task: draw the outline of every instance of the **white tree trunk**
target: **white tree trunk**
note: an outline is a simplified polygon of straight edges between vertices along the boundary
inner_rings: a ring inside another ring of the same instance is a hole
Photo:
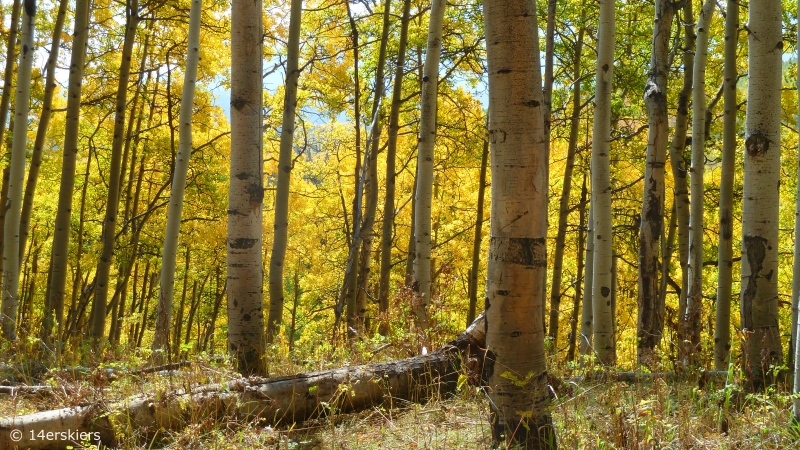
[[[592,292],[594,350],[600,362],[606,365],[615,365],[615,355],[614,318],[611,301],[612,283],[612,227],[610,163],[611,97],[614,66],[615,28],[615,7],[614,0],[600,0],[600,10],[597,51],[595,107],[591,164],[592,184],[592,208],[594,235],[594,254]]]
[[[22,25],[20,45],[20,61],[18,65],[13,142],[12,145],[8,194],[8,203],[1,206],[6,208],[3,257],[4,263],[2,282],[2,314],[0,318],[3,334],[7,339],[16,340],[16,321],[18,302],[19,274],[19,230],[21,205],[25,172],[30,90],[32,64],[34,56],[34,41],[36,4],[35,0],[25,0],[21,17]]]
[[[299,47],[302,7],[302,0],[291,0],[289,35],[287,51],[285,91],[281,132],[275,204],[274,233],[269,272],[269,306],[267,338],[271,341],[281,322],[284,305],[284,290],[283,277],[288,236],[288,221],[289,195],[293,157],[293,147],[299,73]]]
[[[688,343],[686,364],[694,364],[694,354],[700,350],[700,323],[702,310],[703,290],[702,269],[703,271],[704,193],[705,139],[706,117],[705,72],[708,53],[708,34],[716,0],[706,0],[699,14],[696,29],[696,47],[693,71],[692,112],[692,151],[690,205],[689,266],[689,290],[687,294],[686,327],[684,338]]]
[[[683,85],[678,95],[678,102],[676,113],[673,139],[669,147],[669,155],[673,178],[673,184],[678,244],[679,263],[681,271],[681,286],[678,305],[678,350],[680,355],[684,354],[683,336],[685,325],[686,296],[688,291],[689,215],[690,200],[687,179],[688,171],[685,166],[684,155],[687,140],[689,103],[692,91],[695,41],[694,20],[692,2],[687,1],[683,8],[684,34],[683,61]],[[661,298],[659,303],[664,305],[665,299]],[[663,316],[660,320],[663,327]]]
[[[423,70],[419,138],[418,143],[416,203],[414,222],[415,250],[413,292],[414,290],[413,308],[421,326],[427,329],[431,289],[431,224],[434,154],[436,135],[438,79],[439,64],[442,47],[442,33],[444,13],[446,5],[446,0],[432,0],[425,62]]]
[[[491,224],[486,293],[487,351],[484,373],[489,386],[492,431],[495,441],[516,442],[527,448],[541,448],[555,445],[555,436],[548,408],[547,373],[544,347],[543,312],[544,292],[542,288],[547,262],[545,258],[547,219],[542,213],[547,205],[547,149],[545,133],[538,32],[535,1],[486,0],[484,6],[489,82],[489,132],[491,148]]]
[[[8,31],[8,35],[3,90],[0,99],[0,149],[3,146],[6,129],[6,119],[8,112],[12,87],[14,64],[16,60],[16,53],[17,33],[22,6],[22,0],[14,0],[11,13],[10,27]]]
[[[771,364],[779,365],[783,362],[778,321],[778,238],[779,216],[781,82],[782,52],[782,6],[780,0],[763,0],[749,4],[749,53],[748,57],[749,75],[744,160],[744,185],[742,215],[741,324],[747,338],[744,367],[757,384],[762,381]]]
[[[724,120],[722,158],[720,181],[719,234],[718,257],[718,276],[716,310],[716,323],[714,341],[714,362],[716,370],[727,370],[729,364],[732,285],[733,250],[732,246],[733,222],[733,188],[736,160],[737,120],[738,105],[736,97],[736,85],[738,80],[736,51],[738,46],[739,8],[738,0],[727,0],[725,34],[724,79]],[[795,273],[793,288],[800,273],[800,265]],[[796,259],[796,264],[800,262]]]
[[[248,374],[265,373],[263,349],[265,341],[263,307],[262,249],[263,158],[262,125],[262,0],[233,0],[231,11],[231,145],[227,245],[228,350],[233,355],[238,371]]]
[[[664,170],[668,140],[667,95],[667,82],[671,27],[678,4],[668,0],[656,0],[651,60],[644,95],[649,124],[640,232],[639,238],[638,277],[637,359],[640,363],[648,365],[655,361],[655,347],[660,340],[663,330],[659,328],[658,307],[659,284],[658,277],[660,271],[659,252],[664,222]]]
[[[85,52],[88,36],[89,10],[89,0],[77,0],[75,10],[75,22],[72,43],[72,50],[67,92],[67,106],[60,185],[57,210],[55,219],[51,258],[49,297],[47,304],[53,311],[45,313],[54,317],[58,340],[63,336],[64,324],[64,301],[68,271],[70,225],[78,148],[81,92],[85,61]],[[45,326],[51,325],[45,321]]]
[[[192,151],[192,121],[197,69],[200,57],[200,27],[202,7],[202,0],[192,0],[189,17],[189,26],[186,64],[184,74],[184,83],[182,91],[179,130],[179,145],[174,168],[163,250],[160,280],[160,290],[154,339],[152,347],[155,356],[160,352],[168,352],[171,347],[169,341],[176,266],[177,249],[182,213],[183,202],[189,163]]]
[[[593,354],[593,311],[592,292],[594,269],[594,203],[590,200],[588,226],[586,238],[585,263],[585,270],[580,329],[580,341],[579,346],[581,358],[581,362],[583,362],[583,357]]]
[[[44,96],[42,100],[41,109],[31,160],[22,203],[20,223],[20,260],[23,258],[29,232],[34,199],[42,156],[52,111],[52,102],[56,86],[55,74],[61,42],[63,26],[65,21],[67,9],[67,0],[60,0],[53,31],[52,41],[45,69],[46,73],[44,84]]]
[[[792,281],[792,344],[794,344],[794,387],[793,392],[795,396],[792,407],[793,417],[795,424],[800,423],[800,330],[798,330],[797,308],[800,301],[800,290],[798,277],[800,277],[800,246],[798,236],[800,236],[800,183],[798,183],[797,209],[795,214],[794,237],[794,277]],[[800,67],[797,68],[797,84],[798,100],[797,123],[798,129],[800,129]],[[800,42],[800,26],[797,26],[797,33],[798,42]],[[797,45],[797,51],[798,61],[800,61],[800,45]],[[798,3],[797,13],[800,18],[800,3]],[[735,2],[735,0],[728,0],[728,5]],[[798,173],[800,173],[800,164],[798,167]],[[730,11],[730,5],[727,10]]]
[[[116,227],[118,215],[122,151],[124,143],[124,131],[127,103],[127,97],[131,63],[136,32],[139,21],[139,5],[138,0],[128,0],[126,8],[127,17],[125,27],[125,37],[121,56],[120,75],[116,94],[114,127],[109,174],[109,186],[102,235],[102,250],[98,264],[95,289],[91,315],[92,319],[91,334],[95,345],[98,345],[105,335],[105,326],[111,266],[114,254]]]

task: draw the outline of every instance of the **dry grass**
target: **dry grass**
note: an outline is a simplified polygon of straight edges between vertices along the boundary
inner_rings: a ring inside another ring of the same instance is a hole
[[[791,399],[784,385],[759,394],[746,394],[718,383],[699,386],[696,381],[655,380],[630,384],[612,381],[563,382],[558,388],[552,411],[560,448],[623,449],[749,449],[800,448],[800,441],[789,427]],[[201,417],[193,417],[190,426],[178,432],[162,431],[157,437],[137,435],[137,430],[118,428],[128,437],[121,443],[124,449],[313,449],[491,449],[488,401],[480,388],[464,386],[455,397],[435,399],[423,405],[397,401],[354,414],[341,414],[303,424],[291,429],[275,429],[265,424],[236,420],[216,421]],[[29,373],[8,373],[9,364],[0,368],[0,378],[55,386],[53,392],[46,397],[0,395],[0,418],[68,406],[97,403],[111,404],[136,394],[168,391],[235,378],[231,365],[223,359],[195,357],[191,366],[166,374],[127,375],[126,367],[143,367],[145,356],[126,356],[118,353],[104,355],[102,364],[94,362],[91,375],[76,376],[63,372],[50,373],[42,380],[34,380]],[[366,363],[408,356],[419,343],[407,338],[406,343],[395,342],[379,354],[372,353],[378,342],[348,349],[325,360],[290,358],[276,351],[270,359],[273,375],[337,367],[345,363]],[[575,369],[553,364],[556,376],[568,380]],[[728,433],[719,433],[718,420],[724,408]],[[119,375],[109,378],[104,370],[112,366]]]

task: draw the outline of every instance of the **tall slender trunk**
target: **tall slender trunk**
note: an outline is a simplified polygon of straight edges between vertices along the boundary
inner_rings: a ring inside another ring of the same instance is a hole
[[[362,239],[358,268],[355,314],[351,319],[351,326],[355,329],[365,328],[368,284],[370,276],[370,271],[372,248],[375,235],[374,225],[376,218],[378,202],[378,158],[380,139],[382,132],[382,119],[380,110],[384,93],[386,57],[390,24],[391,0],[384,2],[383,20],[378,59],[376,70],[371,120],[372,124],[367,145],[367,152],[364,162],[367,166],[367,174],[365,186],[366,200],[360,232]]]
[[[4,84],[0,101],[0,148],[3,146],[6,129],[6,119],[8,115],[13,81],[14,65],[17,59],[16,50],[17,37],[19,26],[19,21],[23,0],[14,0],[11,15],[10,27],[8,37],[6,55],[6,64],[4,74]]]
[[[735,140],[736,110],[729,102],[732,98],[735,105],[736,85],[736,45],[738,34],[738,3],[734,0],[727,0],[725,63],[724,73],[725,79],[725,95],[724,102],[725,114],[723,152],[723,177],[721,181],[720,208],[721,233],[719,257],[720,277],[718,293],[726,288],[727,297],[727,310],[721,310],[718,294],[717,327],[717,336],[715,336],[715,365],[724,365],[728,357],[729,345],[722,347],[719,340],[726,338],[726,345],[729,339],[730,289],[730,271],[725,272],[728,277],[726,286],[722,288],[723,246],[723,233],[731,229],[731,200],[724,204],[722,198],[723,192],[728,193],[732,190],[733,161]],[[792,323],[790,349],[790,354],[793,358],[794,379],[793,384],[793,413],[792,422],[796,424],[800,423],[800,328],[799,312],[800,306],[800,184],[798,182],[795,214],[792,298]],[[800,128],[800,65],[797,72],[798,110],[797,124]],[[724,332],[720,332],[720,319],[724,320],[728,318]],[[730,249],[730,236],[727,237],[725,251]],[[722,228],[723,220],[727,217],[727,230]],[[797,48],[798,61],[800,61],[800,44]],[[798,174],[800,174],[800,155],[798,155]],[[797,36],[800,43],[800,26],[798,26]],[[723,217],[723,210],[726,206],[728,215]],[[798,8],[798,17],[800,17],[800,2]],[[730,186],[722,183],[729,182]],[[725,255],[730,257],[730,252]],[[728,316],[723,315],[727,312]]]
[[[40,168],[42,160],[42,155],[52,110],[52,101],[56,85],[55,80],[55,71],[60,47],[62,31],[67,9],[67,0],[60,0],[53,31],[53,36],[49,54],[45,68],[46,74],[44,85],[44,96],[42,100],[41,111],[31,159],[31,163],[28,174],[22,204],[20,223],[20,258],[22,258],[28,237],[34,197]]]
[[[780,0],[763,0],[749,4],[749,50],[748,59],[749,75],[744,160],[744,186],[742,211],[741,324],[747,340],[744,351],[744,367],[756,387],[766,378],[771,366],[781,365],[783,361],[779,329],[778,283],[779,192],[780,172],[782,47],[782,4]]]
[[[585,29],[583,25],[585,14],[585,8],[581,8],[581,16],[577,41],[574,48],[573,73],[572,112],[570,120],[570,133],[563,180],[563,186],[559,203],[559,215],[553,266],[553,275],[550,294],[550,320],[548,330],[548,334],[552,341],[554,350],[558,348],[558,340],[561,296],[563,291],[562,286],[563,261],[566,244],[567,221],[569,217],[570,207],[569,203],[572,185],[572,177],[574,169],[580,122],[581,100],[581,86],[580,73],[583,44]]]
[[[690,217],[689,256],[689,290],[687,294],[686,327],[683,338],[692,346],[687,349],[686,364],[693,365],[696,360],[696,353],[700,351],[700,333],[703,293],[703,271],[704,193],[705,140],[706,116],[705,73],[708,49],[708,32],[716,0],[706,0],[699,14],[696,30],[697,34],[694,68],[693,72],[692,117],[692,148]]]
[[[555,448],[555,435],[548,407],[547,374],[542,321],[544,296],[541,286],[546,265],[546,216],[540,213],[547,204],[547,149],[545,133],[538,32],[535,1],[524,2],[497,0],[484,2],[484,12],[489,80],[489,127],[492,168],[491,235],[489,251],[486,296],[486,366],[484,371],[489,387],[492,432],[495,443],[507,440],[528,448]]]
[[[405,280],[405,284],[407,287],[411,286],[413,279],[413,265],[415,257],[416,241],[414,234],[414,218],[416,214],[417,201],[416,194],[417,185],[416,180],[418,172],[418,167],[415,167],[414,177],[413,181],[411,201],[411,223],[406,255]]]
[[[414,297],[412,307],[422,328],[428,328],[428,308],[431,292],[431,225],[434,151],[436,132],[439,62],[442,48],[442,33],[444,13],[446,5],[445,0],[432,0],[426,53],[422,81],[420,124],[418,147],[416,191],[417,201],[414,220],[415,238],[414,280],[413,285]]]
[[[554,59],[555,47],[555,30],[556,0],[547,0],[547,18],[545,30],[545,62],[543,84],[543,101],[544,105],[543,116],[545,131],[545,141],[547,149],[547,160],[546,175],[548,190],[549,193],[549,185],[550,159],[552,143],[551,135],[552,113],[552,100]],[[542,327],[547,334],[547,307],[546,303],[547,295],[547,271],[542,274],[541,287],[544,300],[542,304]],[[543,213],[547,219],[546,227],[549,227],[549,194]],[[547,249],[545,246],[545,258],[547,261]],[[554,344],[552,348],[557,348]]]
[[[585,264],[583,256],[586,243],[586,231],[585,226],[587,198],[588,193],[586,172],[584,172],[579,209],[579,224],[578,245],[576,257],[577,263],[577,275],[575,285],[575,293],[572,312],[570,318],[570,330],[567,357],[568,362],[574,361],[577,347],[577,338],[579,315],[581,303],[582,293],[580,284],[583,277],[584,268]]]
[[[90,147],[87,157],[86,169],[84,175],[81,197],[77,238],[76,246],[77,248],[75,262],[75,275],[73,282],[68,320],[67,318],[65,325],[69,324],[69,328],[64,329],[70,333],[77,332],[76,328],[78,317],[79,299],[79,295],[82,290],[81,279],[82,281],[82,268],[81,261],[83,254],[83,240],[85,220],[86,199],[92,158],[92,153]],[[52,299],[56,291],[54,288],[54,255],[52,255],[50,266],[50,282],[48,285],[48,292],[47,296]],[[61,290],[62,304],[66,288],[66,278],[67,274],[65,272],[64,279],[61,285]],[[59,335],[59,339],[66,339],[66,335]],[[62,196],[59,192],[59,202]],[[73,171],[73,185],[74,183],[74,169]],[[63,267],[66,268],[65,262]]]
[[[692,91],[696,36],[692,2],[687,0],[683,7],[684,38],[683,51],[683,84],[678,96],[678,102],[675,120],[675,131],[669,149],[669,156],[673,179],[674,198],[677,227],[679,262],[681,270],[681,288],[679,296],[678,315],[678,345],[680,355],[685,354],[683,334],[685,329],[685,317],[689,279],[688,270],[689,248],[689,210],[690,206],[689,191],[687,180],[688,171],[685,165],[684,153],[687,141],[689,101]]]
[[[468,289],[469,307],[467,317],[467,327],[474,321],[477,311],[478,280],[479,276],[480,261],[482,234],[482,228],[484,220],[484,212],[486,181],[489,153],[489,142],[487,137],[483,144],[479,181],[475,228],[475,232],[473,242],[471,268],[469,272]]]
[[[192,0],[190,11],[187,54],[181,102],[179,147],[174,166],[163,249],[160,279],[160,289],[153,346],[154,355],[167,351],[170,346],[169,337],[175,277],[178,239],[179,235],[187,176],[192,149],[192,125],[193,107],[198,65],[200,57],[200,28],[202,5],[202,0]]]
[[[390,285],[392,246],[395,215],[396,171],[396,152],[399,123],[400,107],[402,103],[402,86],[405,70],[405,60],[408,35],[408,27],[410,20],[410,0],[403,0],[403,11],[393,85],[387,144],[386,163],[386,191],[384,200],[381,242],[381,259],[379,285],[379,310],[381,317],[379,332],[383,335],[389,335],[389,323],[388,318]]]
[[[659,289],[658,279],[659,269],[659,249],[663,226],[664,204],[664,170],[668,140],[667,97],[667,77],[669,70],[668,63],[671,28],[676,9],[682,5],[668,0],[656,0],[652,54],[644,95],[648,116],[648,138],[639,242],[637,346],[637,357],[639,362],[646,365],[653,363],[655,358],[655,347],[664,331],[658,328],[657,308]]]
[[[228,349],[236,362],[237,369],[244,374],[265,374],[266,370],[263,354],[265,340],[263,304],[262,245],[262,207],[264,195],[262,173],[263,162],[262,147],[262,1],[235,0],[232,5],[231,52],[232,81],[231,86],[231,151],[227,241],[228,293]]]
[[[794,363],[794,384],[793,388],[794,398],[792,405],[792,422],[796,424],[800,423],[800,331],[798,321],[798,302],[800,302],[800,293],[795,292],[795,288],[800,289],[797,278],[800,273],[798,266],[800,262],[800,249],[798,249],[800,232],[798,225],[800,221],[800,193],[797,198],[797,207],[795,215],[794,244],[794,278],[792,284],[792,340]],[[738,29],[739,10],[739,4],[732,0],[728,0],[728,17],[735,13],[735,18],[726,19],[725,24],[726,35],[738,35],[733,29],[735,22]],[[729,59],[735,70],[736,62],[736,49],[730,50],[734,57],[730,58],[726,39],[725,54],[725,70],[726,84],[732,82],[727,79],[729,73],[728,69]],[[736,88],[735,81],[733,87],[725,90],[725,130],[727,133],[728,117],[728,91],[733,91],[735,102]],[[797,69],[797,97],[798,103],[797,126],[800,130],[800,65]],[[800,42],[800,26],[797,26],[797,42]],[[800,61],[800,45],[797,45],[797,60]],[[736,110],[732,110],[732,114],[734,118],[733,123],[735,127]],[[800,3],[798,3],[797,12],[797,17],[800,17]],[[717,329],[719,329],[719,315],[717,315]],[[796,189],[800,192],[800,183]],[[722,257],[720,256],[720,267],[722,264]],[[800,163],[797,171],[800,173]],[[730,302],[727,307],[730,309]],[[729,137],[726,132],[725,137]],[[727,38],[734,41],[735,39]]]
[[[80,100],[85,61],[85,50],[88,37],[89,7],[89,0],[77,0],[76,5],[67,99],[67,113],[65,127],[61,178],[52,247],[51,266],[48,300],[49,308],[45,312],[44,335],[49,336],[55,321],[58,339],[62,338],[64,329],[63,316],[69,253],[70,225],[77,159],[80,116]],[[89,153],[88,157],[84,192],[87,185],[91,156]],[[82,201],[81,218],[83,215],[85,193]],[[82,243],[82,236],[79,235],[79,249]],[[79,257],[76,263],[80,264]]]
[[[185,255],[184,272],[182,293],[180,303],[178,308],[174,326],[173,333],[171,353],[170,357],[180,357],[180,344],[183,326],[183,317],[188,286],[190,262],[190,250],[191,246],[187,244]]]
[[[594,246],[595,242],[594,235],[594,203],[590,200],[589,214],[587,226],[585,262],[585,270],[582,308],[581,313],[580,339],[579,348],[581,357],[587,356],[593,354],[593,310],[592,291],[594,271]]]
[[[34,56],[34,44],[36,0],[25,0],[22,16],[21,47],[20,61],[18,67],[15,106],[15,120],[10,168],[9,190],[4,229],[4,244],[3,254],[4,266],[2,275],[2,308],[0,320],[4,337],[10,340],[16,340],[16,319],[17,314],[20,266],[19,261],[19,248],[20,238],[19,234],[20,216],[25,170],[29,105],[32,63]]]
[[[730,150],[724,145],[728,143],[728,115],[733,125],[731,145],[735,145],[735,132],[736,108],[729,106],[729,96],[735,102],[737,73],[736,72],[736,52],[735,47],[738,35],[738,3],[729,0],[726,19],[725,78],[725,135],[723,145],[723,177],[728,174],[728,178],[722,178],[721,185],[720,216],[728,219],[726,223],[727,227],[722,231],[728,231],[732,227],[731,220],[731,201],[727,198],[731,196],[733,176],[733,160],[731,159],[730,175],[726,171],[725,150]],[[797,351],[798,334],[798,317],[800,313],[800,181],[797,187],[794,234],[794,250],[792,292],[792,322],[789,358],[794,358],[795,369],[795,395],[800,391],[800,371],[797,367],[798,359],[795,355]],[[722,361],[727,356],[728,350],[715,348],[715,361],[718,352]],[[795,399],[794,416],[800,418],[800,400]],[[798,103],[800,106],[800,68],[798,68],[797,80],[798,92]],[[722,256],[720,256],[720,289],[722,289]],[[728,299],[730,296],[730,280],[726,285]],[[726,251],[730,245],[730,231],[727,236]],[[800,174],[800,155],[798,155],[798,174]],[[723,208],[727,206],[726,216],[722,216]],[[727,195],[724,204],[722,197],[724,191]],[[720,249],[722,249],[723,243],[721,233],[720,238]],[[725,275],[731,278],[730,271],[726,269]],[[800,111],[799,109],[797,122],[800,126]],[[733,49],[729,50],[727,45],[730,41]],[[727,303],[728,315],[731,304]],[[800,56],[800,46],[798,46],[798,56]],[[800,36],[800,27],[798,27],[798,36]],[[731,254],[726,254],[728,261]],[[722,182],[730,182],[729,186]],[[720,311],[718,307],[718,321]],[[800,13],[800,4],[797,11]],[[732,146],[731,152],[735,152]]]
[[[668,280],[671,268],[671,261],[674,249],[674,245],[677,229],[677,219],[675,198],[673,195],[673,205],[671,211],[667,235],[666,239],[663,243],[662,254],[662,259],[658,313],[661,320],[661,324],[663,327],[663,320],[665,312]]]
[[[290,182],[293,163],[293,141],[294,137],[298,82],[300,72],[299,67],[299,43],[301,24],[302,0],[292,0],[291,5],[285,88],[283,115],[281,128],[280,147],[275,204],[274,233],[269,272],[269,309],[267,339],[271,342],[282,320],[284,300],[284,288],[283,277],[288,236],[288,215]]]
[[[97,268],[97,278],[92,306],[92,327],[91,334],[95,346],[99,346],[105,332],[106,311],[111,269],[115,244],[115,232],[118,212],[122,150],[124,143],[124,130],[128,88],[133,50],[137,26],[139,21],[138,0],[128,0],[126,8],[126,30],[121,58],[120,75],[116,97],[114,130],[111,153],[111,159],[109,171],[109,189],[103,226],[102,239],[103,244],[99,262]]]
[[[600,5],[600,12],[597,50],[595,108],[592,143],[592,208],[594,235],[594,254],[592,288],[593,328],[594,351],[600,362],[606,365],[613,365],[616,360],[613,310],[611,306],[612,274],[612,261],[613,255],[612,238],[610,159],[611,97],[613,83],[615,28],[615,9],[614,0],[601,0]]]

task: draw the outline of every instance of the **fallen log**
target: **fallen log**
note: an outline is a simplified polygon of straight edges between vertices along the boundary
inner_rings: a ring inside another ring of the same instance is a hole
[[[0,449],[50,449],[63,448],[76,443],[66,440],[39,440],[36,434],[42,431],[59,437],[83,432],[94,443],[115,446],[115,436],[130,436],[137,433],[151,438],[161,430],[177,430],[199,417],[231,417],[242,420],[258,419],[269,424],[287,426],[314,418],[322,418],[338,413],[354,412],[397,399],[413,402],[420,402],[456,391],[460,375],[465,375],[464,360],[470,368],[482,368],[485,324],[482,314],[458,337],[440,349],[428,354],[390,362],[355,366],[267,379],[253,377],[236,379],[225,383],[198,387],[193,389],[139,396],[104,408],[99,406],[70,408],[0,419]],[[474,374],[469,378],[478,379]]]

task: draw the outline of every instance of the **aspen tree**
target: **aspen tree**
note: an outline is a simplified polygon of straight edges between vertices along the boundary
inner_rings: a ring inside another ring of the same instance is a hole
[[[200,32],[202,5],[202,0],[192,0],[189,16],[189,26],[186,63],[184,73],[184,82],[182,92],[179,128],[180,132],[178,153],[175,159],[163,249],[160,279],[160,290],[156,318],[156,326],[152,348],[157,359],[163,359],[163,355],[158,353],[168,351],[170,347],[169,341],[176,266],[177,250],[187,176],[192,149],[192,121],[197,69],[200,58]],[[184,276],[188,278],[188,271]]]
[[[613,83],[615,30],[615,7],[614,0],[601,0],[600,5],[596,75],[595,108],[592,143],[592,193],[594,240],[594,253],[592,294],[594,351],[600,361],[605,365],[613,365],[615,361],[614,319],[611,301],[612,281],[612,259],[613,255],[612,240],[610,162],[611,97]]]
[[[410,20],[410,0],[404,0],[398,49],[395,65],[395,75],[393,83],[388,135],[386,159],[386,190],[384,200],[381,245],[381,257],[379,285],[379,310],[382,317],[379,330],[382,335],[388,335],[388,319],[392,244],[395,209],[396,179],[396,158],[397,138],[400,126],[399,122],[400,110],[402,103],[402,86],[405,70],[406,49],[408,38],[408,28]]]
[[[800,229],[800,194],[798,194],[795,218],[795,233],[792,302],[793,308],[792,313],[791,348],[793,348],[794,369],[793,392],[794,396],[793,403],[793,413],[791,421],[792,426],[800,425],[800,331],[798,327],[798,304],[800,300],[800,281],[798,277],[800,273]],[[800,127],[800,67],[798,67],[797,79],[798,93],[798,112],[797,123]],[[734,10],[738,18],[738,4],[732,5],[736,0],[729,0],[727,12],[730,16]],[[726,56],[725,60],[726,66],[726,87],[728,82],[727,75],[729,57],[726,39]],[[738,29],[738,20],[731,19],[731,28],[735,22]],[[726,36],[729,30],[729,24],[726,19]],[[735,48],[732,52],[735,69]],[[798,26],[797,36],[800,40],[800,26]],[[800,59],[800,44],[796,48]],[[798,17],[800,17],[800,4],[798,4]],[[715,346],[715,364],[717,360],[717,352]],[[732,89],[735,97],[735,81]],[[722,360],[726,360],[728,348]],[[726,97],[726,121],[727,117],[727,95]],[[719,258],[720,266],[722,263],[722,257]],[[798,183],[798,192],[800,192],[800,183]],[[732,32],[736,35],[736,31]],[[735,118],[735,111],[733,117]]]
[[[651,59],[646,82],[644,96],[648,117],[648,139],[644,180],[644,191],[641,214],[641,222],[639,238],[638,283],[637,357],[640,363],[648,365],[653,362],[655,347],[663,332],[658,327],[657,307],[659,290],[658,276],[659,272],[659,250],[662,233],[664,213],[664,169],[666,158],[668,124],[667,111],[667,80],[671,28],[676,9],[681,5],[670,0],[656,0]]]
[[[73,33],[71,58],[67,92],[67,108],[59,195],[54,227],[47,304],[49,308],[45,311],[44,336],[49,335],[54,324],[53,319],[57,328],[57,339],[62,338],[64,329],[64,300],[66,289],[66,282],[69,271],[68,264],[69,253],[70,223],[75,182],[75,174],[77,159],[80,117],[80,104],[85,61],[85,50],[88,37],[89,15],[89,0],[76,0],[74,29]],[[77,273],[81,273],[78,266]]]
[[[716,0],[706,0],[698,16],[696,31],[697,35],[694,67],[693,71],[692,116],[692,146],[690,219],[689,252],[689,291],[687,295],[686,326],[684,338],[688,343],[686,364],[694,365],[695,353],[699,351],[700,339],[700,323],[702,310],[703,286],[702,279],[703,261],[703,239],[704,187],[703,180],[705,160],[706,97],[705,92],[705,72],[708,53],[708,34]]]
[[[562,286],[563,263],[566,244],[567,223],[570,210],[569,203],[572,185],[572,177],[574,169],[580,123],[581,99],[581,92],[580,71],[585,29],[583,23],[585,8],[581,8],[581,16],[578,33],[577,41],[574,48],[573,70],[572,103],[572,110],[570,120],[570,133],[563,180],[563,185],[559,205],[559,213],[557,233],[555,246],[552,281],[550,295],[550,312],[548,334],[553,341],[553,346],[557,347]]]
[[[414,218],[415,256],[413,268],[414,276],[413,288],[414,294],[413,309],[421,326],[427,329],[431,289],[431,226],[434,150],[436,135],[438,76],[439,63],[442,46],[442,33],[444,13],[446,5],[446,0],[432,0],[425,62],[423,71],[417,166],[416,195],[417,201]]]
[[[227,280],[228,348],[239,371],[244,374],[265,374],[266,369],[263,352],[265,340],[263,305],[262,253],[262,207],[264,194],[262,172],[263,162],[262,147],[262,101],[263,97],[262,74],[262,1],[234,0],[231,9],[231,143],[227,241]]]
[[[538,31],[535,0],[488,0],[483,3],[489,79],[489,129],[491,157],[491,223],[486,294],[486,366],[484,371],[489,387],[492,435],[495,441],[515,442],[526,448],[555,448],[555,435],[548,406],[546,361],[544,346],[542,273],[545,269],[546,217],[540,213],[547,203],[547,149],[545,133]]]
[[[15,107],[15,116],[11,154],[9,186],[4,228],[3,268],[2,277],[2,311],[0,311],[0,320],[3,336],[11,341],[17,339],[16,320],[18,303],[19,277],[20,268],[19,261],[19,250],[20,238],[19,234],[20,216],[25,170],[30,90],[32,65],[34,56],[34,44],[36,0],[24,0],[21,16],[22,24],[20,46],[20,60],[18,65]]]
[[[678,315],[678,340],[679,354],[684,355],[683,338],[686,304],[686,296],[689,290],[688,285],[689,223],[689,211],[690,203],[687,179],[688,173],[684,160],[684,152],[686,148],[688,125],[689,103],[692,92],[693,73],[696,37],[693,10],[691,1],[687,1],[683,8],[684,36],[683,41],[683,83],[678,97],[673,138],[669,147],[669,156],[672,172],[677,233],[679,265],[681,270],[681,287],[679,296]],[[663,317],[659,317],[659,329],[663,329]],[[659,303],[665,303],[662,298]]]
[[[23,0],[14,0],[11,13],[10,27],[8,37],[6,55],[6,62],[4,74],[4,83],[2,93],[0,97],[0,148],[3,146],[6,129],[6,117],[8,116],[13,80],[14,64],[16,61],[16,44],[19,25],[19,21]]]
[[[744,169],[744,184],[742,216],[741,323],[747,342],[744,348],[744,368],[752,377],[754,389],[758,387],[773,365],[779,365],[783,363],[778,318],[778,246],[781,117],[782,18],[782,5],[780,0],[763,0],[749,4],[748,33],[748,55],[749,77],[745,134]]]
[[[140,20],[138,0],[128,0],[126,8],[126,21],[124,42],[121,57],[120,74],[116,97],[114,130],[111,153],[111,165],[109,171],[109,188],[105,216],[103,221],[102,250],[97,269],[97,277],[91,315],[92,321],[91,333],[95,346],[99,344],[100,339],[104,336],[111,265],[113,258],[115,243],[115,232],[118,215],[122,151],[124,143],[124,129],[127,104],[127,96],[133,50],[137,27]]]
[[[269,271],[269,310],[267,328],[267,340],[272,340],[282,320],[284,300],[284,288],[283,277],[288,236],[289,191],[293,161],[293,145],[299,73],[299,47],[302,7],[302,0],[291,0],[289,36],[287,52],[286,79],[280,142],[275,204],[274,234]]]
[[[67,0],[60,0],[53,31],[53,37],[46,65],[46,74],[44,84],[44,94],[38,126],[31,158],[31,162],[26,182],[22,204],[20,223],[20,260],[22,259],[28,236],[30,227],[31,214],[33,209],[33,201],[38,179],[39,170],[42,160],[42,155],[52,110],[51,106],[56,85],[55,78],[55,72],[60,48],[62,32],[67,9]]]

